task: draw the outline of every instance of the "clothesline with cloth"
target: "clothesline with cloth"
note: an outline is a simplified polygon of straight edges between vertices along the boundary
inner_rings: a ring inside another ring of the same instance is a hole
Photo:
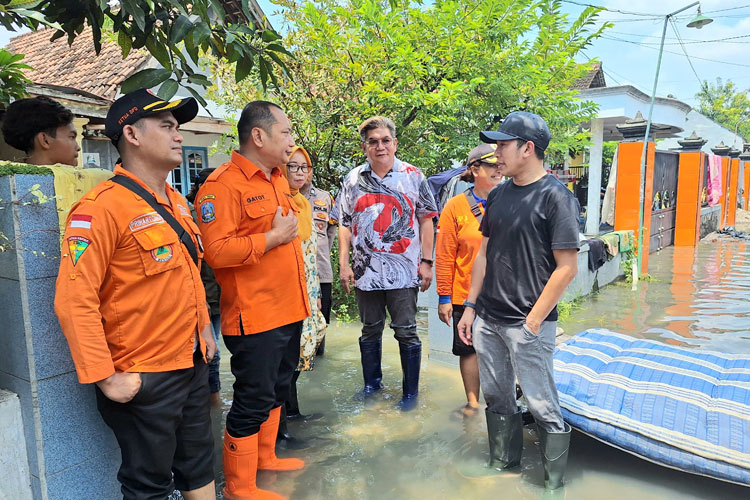
[[[634,234],[633,230],[622,230],[608,233],[591,239],[582,240],[589,245],[588,264],[589,269],[592,273],[597,270],[609,260],[621,252],[633,250]]]

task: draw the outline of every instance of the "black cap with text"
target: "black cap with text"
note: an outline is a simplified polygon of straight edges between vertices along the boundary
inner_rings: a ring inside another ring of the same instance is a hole
[[[193,97],[168,101],[162,100],[148,89],[141,89],[122,96],[113,103],[108,112],[105,123],[105,134],[116,146],[125,125],[131,125],[142,118],[165,112],[171,112],[179,124],[191,121],[198,114],[198,103]]]

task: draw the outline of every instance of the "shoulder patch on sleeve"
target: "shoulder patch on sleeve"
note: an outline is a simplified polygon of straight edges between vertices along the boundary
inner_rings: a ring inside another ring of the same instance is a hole
[[[69,254],[74,268],[78,261],[90,244],[90,240],[84,237],[78,236],[72,236],[67,238],[68,244]]]
[[[201,219],[202,223],[210,223],[216,219],[216,215],[214,203],[211,201],[205,201],[200,205]]]

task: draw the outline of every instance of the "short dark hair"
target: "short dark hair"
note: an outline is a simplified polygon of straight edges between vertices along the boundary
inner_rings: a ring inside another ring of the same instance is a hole
[[[72,123],[74,117],[73,113],[58,102],[45,96],[40,96],[32,98],[26,98],[15,101],[8,106],[3,119],[2,130],[6,144],[30,154],[34,147],[34,139],[38,133],[44,132],[55,138],[57,128]]]
[[[195,198],[199,189],[209,176],[214,172],[215,168],[205,168],[200,170],[192,180],[193,184],[189,192],[186,196],[186,198],[190,203],[194,203]]]
[[[535,144],[534,150],[536,158],[542,161],[544,160],[545,156],[545,152],[546,151],[538,149]],[[533,141],[527,141],[523,139],[516,139],[517,144],[517,148],[519,148],[523,146],[528,142],[532,142],[533,144]]]
[[[281,110],[283,109],[276,104],[268,101],[257,100],[259,101],[253,101],[246,105],[242,112],[237,125],[239,144],[244,144],[249,137],[253,128],[260,128],[270,134],[271,127],[276,121],[271,111],[272,107]]]

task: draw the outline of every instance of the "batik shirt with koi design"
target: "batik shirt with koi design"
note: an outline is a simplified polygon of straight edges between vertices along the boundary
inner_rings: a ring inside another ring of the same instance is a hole
[[[372,171],[369,163],[355,168],[345,177],[337,200],[339,221],[342,226],[349,228],[352,234],[353,264],[355,287],[361,290],[380,290],[410,288],[419,286],[418,271],[421,253],[418,219],[437,216],[437,206],[424,175],[415,167],[396,158],[393,167],[382,179]]]

